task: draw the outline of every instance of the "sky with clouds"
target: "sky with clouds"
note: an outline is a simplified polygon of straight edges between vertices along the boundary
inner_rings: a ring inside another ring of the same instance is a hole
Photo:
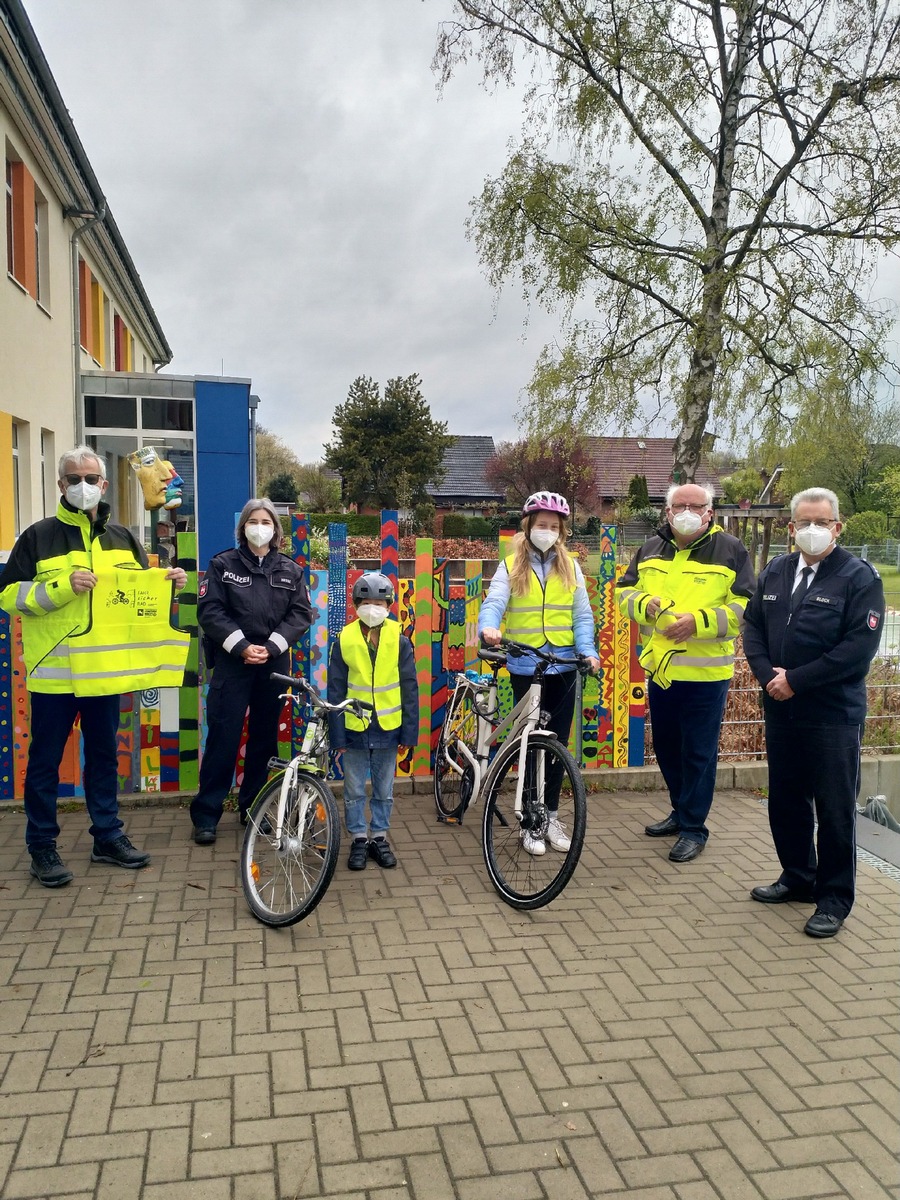
[[[249,377],[261,400],[260,421],[286,439],[304,462],[317,460],[331,433],[331,414],[359,374],[381,381],[418,372],[433,414],[454,433],[517,437],[516,413],[538,352],[559,330],[555,317],[525,306],[514,285],[495,297],[464,234],[470,201],[487,177],[498,173],[521,124],[521,97],[516,91],[484,92],[476,64],[459,72],[439,97],[431,64],[439,23],[452,13],[448,0],[49,0],[23,0],[49,64],[175,355],[169,371]],[[881,283],[896,294],[900,274],[893,263]]]

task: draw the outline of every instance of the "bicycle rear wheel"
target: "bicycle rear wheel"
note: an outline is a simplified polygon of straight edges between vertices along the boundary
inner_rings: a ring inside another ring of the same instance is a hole
[[[463,743],[471,749],[475,747],[477,735],[477,718],[474,708],[474,698],[471,690],[465,689],[454,694],[445,717],[435,754],[433,784],[435,801],[439,820],[449,823],[460,823],[471,799],[474,786],[474,769],[459,750],[459,743]]]
[[[282,837],[278,843],[275,839],[279,799],[284,772],[266,783],[251,807],[241,852],[241,882],[252,915],[267,925],[278,927],[291,925],[310,914],[322,898],[333,876],[340,848],[340,821],[336,802],[326,783],[315,775],[298,773],[287,798]],[[300,814],[308,797],[304,818]]]
[[[489,877],[503,900],[517,909],[536,909],[549,903],[561,893],[571,878],[581,854],[586,830],[586,800],[584,784],[576,762],[568,750],[554,737],[539,733],[531,733],[525,763],[525,783],[521,824],[515,812],[516,791],[521,737],[502,749],[488,783],[483,821],[483,850]],[[572,842],[567,850],[559,851],[552,847],[547,836],[549,816],[555,814]],[[547,775],[562,773],[558,811],[549,815],[545,803]],[[538,855],[525,849],[524,838],[526,833],[544,846],[544,852]]]

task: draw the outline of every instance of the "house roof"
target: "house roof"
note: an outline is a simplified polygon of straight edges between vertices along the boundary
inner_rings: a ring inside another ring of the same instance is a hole
[[[593,437],[587,439],[588,449],[595,467],[595,487],[599,497],[618,498],[627,496],[630,480],[637,475],[645,475],[650,499],[662,499],[672,482],[674,438],[658,437]],[[719,477],[717,472],[708,465],[706,454],[702,453],[695,482],[703,486],[711,485],[718,490]]]
[[[504,492],[488,481],[485,475],[486,462],[495,454],[494,437],[484,435],[456,436],[444,455],[443,464],[445,473],[440,485],[430,484],[428,490],[429,494],[436,503],[463,500],[476,500],[488,502],[501,502],[505,499]]]

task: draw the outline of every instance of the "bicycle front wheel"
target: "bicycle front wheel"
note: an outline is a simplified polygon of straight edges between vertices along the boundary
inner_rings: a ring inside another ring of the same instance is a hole
[[[340,823],[337,805],[327,783],[315,776],[298,772],[288,795],[281,839],[276,841],[277,814],[284,772],[265,784],[250,809],[241,854],[241,880],[244,893],[253,916],[269,926],[290,926],[310,914],[322,898],[333,876],[340,848]]]
[[[474,769],[458,749],[461,742],[472,749],[476,746],[477,721],[472,690],[464,689],[454,694],[445,717],[435,754],[433,784],[435,801],[439,820],[450,823],[460,822],[471,799],[474,786]]]
[[[488,784],[483,821],[483,852],[490,880],[505,902],[518,909],[535,909],[546,905],[559,896],[573,875],[583,847],[586,825],[586,794],[581,774],[571,753],[556,738],[539,733],[530,734],[526,756],[521,820],[515,811],[521,737],[501,750]],[[553,818],[570,843],[566,849],[557,829],[549,827]],[[558,809],[547,808],[553,801],[559,780]],[[564,848],[554,849],[553,841]]]

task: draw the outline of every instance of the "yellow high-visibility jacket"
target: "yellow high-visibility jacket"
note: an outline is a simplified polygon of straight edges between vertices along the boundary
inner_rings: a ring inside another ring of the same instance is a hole
[[[171,583],[162,584],[163,570],[149,571],[145,552],[126,528],[109,523],[109,506],[100,503],[96,520],[60,501],[56,516],[36,523],[21,533],[0,576],[0,606],[21,618],[28,689],[35,692],[110,695],[149,687],[176,686],[181,682],[190,637],[172,628],[166,594],[171,598]],[[93,591],[75,594],[69,576],[78,567],[97,573],[99,582]],[[127,610],[130,618],[123,626],[121,615]]]
[[[524,597],[510,593],[504,620],[504,633],[511,639],[540,649],[547,643],[555,647],[573,646],[575,642],[573,623],[573,605],[576,588],[566,586],[556,573],[551,571],[544,585],[533,570],[529,572],[529,591]],[[505,561],[507,572],[511,575],[515,556],[508,556]]]
[[[657,685],[665,688],[674,680],[712,681],[732,678],[734,668],[734,639],[740,631],[744,608],[754,591],[755,581],[749,556],[742,542],[714,524],[683,550],[678,549],[667,523],[638,550],[617,587],[617,603],[621,611],[639,624],[642,637],[641,664]],[[695,617],[696,633],[685,641],[676,643],[661,636],[661,631],[674,622],[674,614],[690,613]],[[648,616],[647,607],[653,597],[660,598],[661,610],[655,621]]]
[[[399,623],[389,619],[380,626],[379,639],[374,663],[367,643],[358,620],[346,626],[339,635],[340,651],[348,670],[347,687],[347,698],[364,701],[373,704],[381,730],[391,730],[400,728],[402,715],[402,699],[398,666],[401,633]],[[347,730],[363,731],[369,723],[348,711],[344,716]]]

